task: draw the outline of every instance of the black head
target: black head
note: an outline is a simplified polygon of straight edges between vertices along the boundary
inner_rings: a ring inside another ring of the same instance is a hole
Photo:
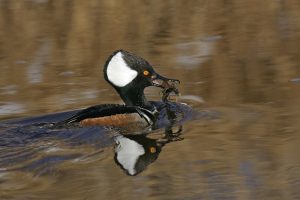
[[[179,82],[178,80],[165,78],[156,73],[150,64],[144,59],[136,55],[126,51],[122,50],[117,50],[109,57],[105,64],[104,69],[104,76],[105,80],[111,84],[117,91],[120,95],[123,100],[127,105],[136,106],[147,107],[148,102],[145,98],[144,93],[144,89],[149,86],[155,86],[163,88],[167,88],[175,82]]]

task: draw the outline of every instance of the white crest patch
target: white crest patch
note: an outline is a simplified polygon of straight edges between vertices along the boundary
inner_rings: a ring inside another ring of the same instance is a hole
[[[121,87],[123,87],[130,83],[133,79],[135,79],[138,73],[138,72],[132,69],[128,66],[124,60],[121,52],[118,52],[117,54],[112,57],[107,67],[107,76],[109,81],[116,86]]]
[[[116,151],[117,155],[116,157],[118,161],[122,166],[129,174],[133,175],[136,173],[135,166],[136,163],[139,157],[145,153],[143,146],[134,141],[122,136],[119,136],[115,138],[117,145],[115,148],[115,153]]]

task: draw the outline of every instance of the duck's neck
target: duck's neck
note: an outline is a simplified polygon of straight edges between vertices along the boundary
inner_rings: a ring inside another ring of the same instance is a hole
[[[126,105],[131,106],[137,106],[148,109],[151,108],[151,105],[147,100],[144,94],[144,88],[142,89],[134,88],[136,89],[130,89],[119,91],[120,96],[125,103]]]

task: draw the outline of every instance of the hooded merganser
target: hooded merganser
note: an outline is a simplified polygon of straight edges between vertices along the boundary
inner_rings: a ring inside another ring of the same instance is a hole
[[[113,86],[125,103],[125,105],[111,104],[107,104],[90,107],[79,112],[72,117],[68,119],[58,123],[58,125],[62,125],[78,123],[84,126],[89,125],[93,125],[114,126],[119,127],[137,125],[137,126],[142,125],[144,127],[154,124],[156,116],[159,111],[157,102],[148,102],[144,94],[144,89],[149,86],[154,86],[162,88],[169,93],[170,91],[178,92],[176,86],[179,82],[179,80],[166,78],[161,76],[155,72],[151,65],[144,59],[132,53],[122,50],[117,50],[108,58],[104,66],[104,79],[112,86]]]

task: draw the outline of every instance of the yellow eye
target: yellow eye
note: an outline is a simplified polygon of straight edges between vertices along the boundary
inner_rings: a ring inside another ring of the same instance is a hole
[[[144,76],[147,76],[151,73],[147,70],[144,70],[143,73]]]
[[[151,152],[149,153],[156,153],[156,148],[154,147],[150,147],[149,151]]]

